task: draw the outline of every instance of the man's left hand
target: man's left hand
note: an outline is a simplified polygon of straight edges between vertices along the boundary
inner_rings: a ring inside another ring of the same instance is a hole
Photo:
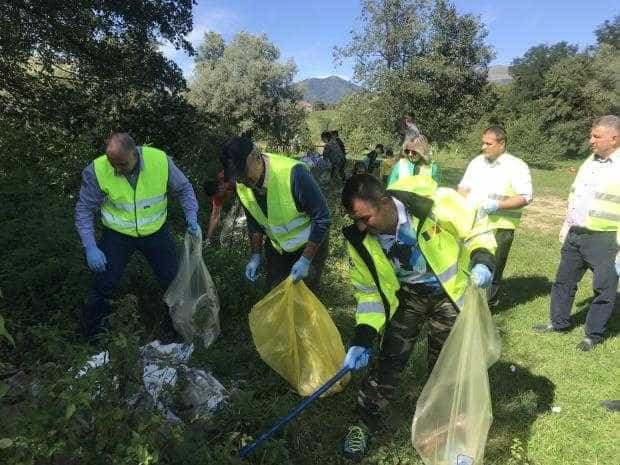
[[[487,214],[493,213],[499,209],[499,201],[495,199],[488,199],[481,205],[480,210],[484,211]]]
[[[492,279],[492,274],[489,268],[485,265],[479,263],[475,265],[471,271],[470,279],[474,286],[485,289],[488,288],[491,283]]]
[[[192,220],[188,221],[187,229],[190,234],[196,239],[200,237],[201,237],[202,233],[201,229],[196,220]]]
[[[311,261],[303,256],[301,256],[294,264],[291,270],[291,275],[293,282],[297,282],[307,277],[309,272],[309,269]]]

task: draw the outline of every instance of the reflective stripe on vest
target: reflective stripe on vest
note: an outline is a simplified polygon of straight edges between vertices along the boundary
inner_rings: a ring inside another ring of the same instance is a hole
[[[150,235],[158,231],[164,225],[167,215],[167,199],[168,161],[165,152],[151,147],[142,147],[142,165],[134,190],[124,175],[116,175],[115,171],[105,155],[100,156],[93,162],[96,178],[101,190],[106,196],[101,207],[101,215],[102,223],[107,227],[118,232],[135,237]]]
[[[254,193],[251,189],[241,183],[237,183],[237,192],[242,203],[257,222],[265,231],[275,249],[280,253],[284,251],[291,252],[299,249],[307,243],[310,235],[311,225],[310,218],[304,213],[297,210],[292,192],[291,174],[294,167],[301,163],[288,157],[270,154],[264,154],[268,159],[266,165],[268,172],[266,173],[267,185],[266,193],[267,197],[267,217],[256,200]]]
[[[607,162],[609,165],[597,180],[596,190],[589,206],[587,214],[585,227],[594,231],[618,231],[620,222],[620,161],[617,156],[615,160],[611,162]],[[571,195],[575,189],[574,185],[582,181],[580,179],[581,168],[571,189]],[[589,163],[594,163],[592,154],[584,164]]]

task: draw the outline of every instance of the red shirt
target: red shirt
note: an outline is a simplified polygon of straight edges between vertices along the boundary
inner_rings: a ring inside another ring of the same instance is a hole
[[[218,191],[212,198],[212,208],[221,208],[224,203],[233,195],[235,191],[235,187],[234,183],[225,181],[224,176],[224,171],[220,171],[217,176],[218,184]]]

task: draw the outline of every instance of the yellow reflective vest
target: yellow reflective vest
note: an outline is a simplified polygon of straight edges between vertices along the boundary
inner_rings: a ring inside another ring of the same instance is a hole
[[[263,212],[256,199],[252,189],[240,183],[236,183],[236,189],[240,200],[247,210],[263,229],[274,247],[279,253],[295,251],[305,246],[309,238],[311,227],[311,221],[307,214],[297,210],[292,191],[292,169],[300,162],[287,157],[271,154],[265,154],[268,159],[266,166],[267,171],[266,175],[267,185],[266,193],[267,197],[267,217]]]
[[[585,227],[594,231],[617,231],[617,242],[620,246],[620,156],[616,155],[609,170],[605,170],[605,174],[603,178],[597,180],[594,196],[588,210]],[[572,198],[576,186],[582,182],[582,178],[585,166],[593,162],[594,155],[591,155],[580,168],[573,184],[569,198],[569,203],[574,200]]]
[[[437,184],[428,176],[416,175],[401,179],[389,187],[387,193],[401,201],[406,207],[416,228],[418,244],[429,268],[439,281],[444,291],[459,309],[463,304],[465,291],[469,284],[470,262],[483,263],[493,270],[496,245],[493,233],[486,218],[476,220],[476,209],[470,207],[462,196],[450,188],[437,188]],[[393,316],[398,306],[397,292],[401,285],[395,271],[376,237],[360,231],[355,224],[343,229],[350,259],[350,276],[354,286],[357,304],[356,325],[365,325],[377,332],[382,331],[388,318]]]
[[[106,195],[101,208],[102,223],[109,228],[120,233],[135,237],[147,236],[156,232],[162,227],[166,220],[167,214],[168,159],[164,151],[150,147],[142,147],[142,154],[143,166],[139,173],[135,190],[125,176],[116,174],[106,155],[99,156],[93,163],[97,181],[101,190]]]

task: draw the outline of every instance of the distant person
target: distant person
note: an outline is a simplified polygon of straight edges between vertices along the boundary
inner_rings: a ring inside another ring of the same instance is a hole
[[[356,175],[357,174],[365,174],[366,172],[366,163],[363,161],[359,161],[359,160],[354,163],[353,168],[352,176]]]
[[[208,180],[204,182],[203,187],[206,196],[211,199],[211,210],[209,222],[205,239],[205,245],[209,245],[212,243],[213,237],[220,221],[222,207],[234,196],[235,188],[234,183],[225,180],[224,171],[220,171],[217,176],[217,180]]]
[[[424,135],[420,135],[413,137],[407,135],[403,145],[402,151],[404,155],[409,163],[401,163],[398,168],[393,170],[388,181],[388,185],[406,175],[425,175],[431,177],[439,185],[441,181],[441,171],[437,163],[431,160],[430,148],[427,140]]]
[[[614,308],[620,270],[620,117],[608,114],[596,120],[591,130],[590,144],[593,152],[580,167],[569,195],[566,218],[560,233],[561,257],[555,280],[551,290],[550,323],[537,325],[533,329],[538,332],[561,332],[570,330],[573,324],[570,316],[578,284],[588,269],[592,271],[594,295],[587,314],[585,325],[585,337],[576,348],[581,351],[589,351],[603,340],[606,327]]]
[[[309,150],[305,155],[299,158],[299,160],[304,162],[309,167],[310,171],[325,194],[329,186],[331,171],[331,163],[324,158],[321,154],[314,150]]]
[[[413,115],[407,113],[402,119],[400,123],[399,132],[400,138],[401,136],[400,142],[401,146],[403,144],[406,137],[413,139],[420,135],[421,133],[418,127],[414,122]]]
[[[395,163],[388,177],[386,185],[388,186],[393,183],[402,178],[408,177],[413,175],[414,165],[411,159],[410,155],[403,150],[402,149],[398,159]]]
[[[332,138],[335,140],[341,149],[342,152],[346,159],[346,150],[345,145],[341,138],[339,136],[339,131],[334,129],[331,133]]]
[[[519,225],[523,210],[532,200],[533,194],[531,175],[528,165],[520,159],[506,152],[507,138],[505,130],[499,126],[490,126],[483,132],[481,153],[470,162],[458,187],[458,191],[467,198],[472,205],[479,207],[480,214],[488,214],[491,226],[495,231],[495,236],[498,248],[496,253],[497,265],[492,285],[488,293],[489,306],[497,306],[499,302],[499,290],[503,274],[516,229]]]
[[[330,179],[332,183],[339,177],[344,183],[344,169],[346,162],[344,154],[336,140],[332,136],[331,132],[327,131],[321,132],[321,138],[324,144],[323,157],[331,163],[331,172]]]
[[[393,152],[392,148],[388,147],[385,150],[385,155],[381,163],[380,172],[380,177],[384,185],[387,185],[388,178],[393,168],[397,161]]]
[[[170,194],[177,194],[184,212],[188,233],[200,238],[201,232],[197,219],[198,205],[193,186],[164,151],[152,147],[136,145],[133,138],[127,133],[114,133],[108,140],[105,154],[96,158],[83,171],[79,197],[75,210],[75,224],[85,250],[88,266],[94,273],[94,282],[84,309],[85,335],[90,340],[96,338],[103,329],[104,320],[110,312],[109,300],[120,283],[122,274],[136,249],[144,255],[155,273],[162,289],[166,290],[176,275],[178,268],[176,246],[167,221],[168,201]],[[102,227],[99,242],[95,237],[95,216],[98,212],[101,216]],[[166,310],[164,317],[164,327],[172,333],[172,322]]]
[[[373,150],[366,154],[365,158],[367,173],[375,175],[374,174],[379,165],[377,161],[378,156],[384,154],[384,146],[381,144],[377,144]]]

